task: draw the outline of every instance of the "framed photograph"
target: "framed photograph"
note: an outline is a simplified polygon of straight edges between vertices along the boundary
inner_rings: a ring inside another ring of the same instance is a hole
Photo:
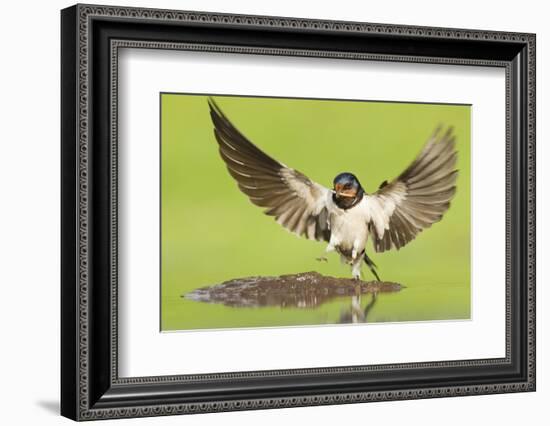
[[[61,11],[62,87],[62,342],[61,413],[69,419],[84,420],[484,394],[535,390],[535,34],[115,7],[77,5]]]

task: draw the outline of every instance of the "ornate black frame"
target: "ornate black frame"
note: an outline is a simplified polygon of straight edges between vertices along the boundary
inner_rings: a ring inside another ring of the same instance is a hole
[[[82,5],[77,5],[61,11],[62,42],[62,152],[62,271],[61,414],[75,420],[269,408],[526,391],[535,391],[535,35],[527,34],[284,18]],[[389,365],[332,367],[316,369],[211,374],[207,375],[119,378],[117,364],[117,128],[117,52],[122,47],[216,51],[273,55],[297,55],[362,60],[438,63],[503,67],[506,71],[507,134],[506,138],[507,226],[506,282],[507,287],[506,358]]]

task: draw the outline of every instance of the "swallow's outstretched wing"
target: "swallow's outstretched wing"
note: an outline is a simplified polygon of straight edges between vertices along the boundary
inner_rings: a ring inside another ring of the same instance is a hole
[[[251,142],[235,128],[212,99],[209,99],[210,114],[214,125],[214,133],[219,146],[220,155],[226,164],[229,172],[236,181],[240,190],[247,195],[251,202],[264,209],[265,214],[276,217],[277,222],[292,232],[312,240],[329,241],[330,235],[328,220],[327,201],[330,195],[330,190],[319,184],[314,182],[298,171],[288,167],[269,156]]]
[[[426,144],[421,152],[405,171],[390,183],[384,182],[376,193],[366,196],[366,202],[364,206],[369,224],[369,230],[376,252],[383,252],[392,248],[399,249],[415,238],[417,234],[441,219],[443,215],[450,207],[450,202],[456,191],[455,183],[459,172],[455,169],[457,158],[457,153],[455,147],[455,139],[450,128],[446,133],[440,133],[439,128]]]

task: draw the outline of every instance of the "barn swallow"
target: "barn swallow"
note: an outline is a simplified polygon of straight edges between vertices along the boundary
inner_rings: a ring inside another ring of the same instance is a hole
[[[264,209],[265,214],[274,217],[276,221],[288,230],[307,239],[327,242],[326,252],[337,251],[343,262],[351,265],[353,278],[360,279],[363,260],[379,282],[375,264],[366,253],[367,240],[371,238],[375,252],[382,252],[392,249],[398,250],[411,241],[423,230],[442,219],[456,191],[455,185],[458,173],[455,169],[457,154],[452,128],[443,133],[438,127],[412,162],[396,179],[384,181],[376,192],[370,194],[366,193],[354,173],[340,173],[334,178],[332,190],[315,182],[302,173],[281,163],[264,152],[243,135],[228,119],[211,97],[208,102],[220,155],[239,188],[252,203]]]

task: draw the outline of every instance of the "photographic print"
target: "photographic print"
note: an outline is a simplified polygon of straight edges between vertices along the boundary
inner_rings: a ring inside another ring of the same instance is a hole
[[[230,96],[210,94],[160,93],[161,136],[161,331],[322,325],[471,319],[470,266],[470,105],[318,99]]]

